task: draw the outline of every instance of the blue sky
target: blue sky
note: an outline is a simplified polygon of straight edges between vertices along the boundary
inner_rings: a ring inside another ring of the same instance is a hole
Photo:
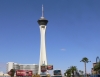
[[[83,57],[87,57],[92,62],[87,64],[87,72],[90,72],[92,67],[92,63],[96,61],[95,60],[96,56],[99,56],[100,52],[100,11],[99,6],[100,0],[0,0],[0,67],[1,65],[0,70],[5,70],[6,66],[5,67],[5,63],[9,62],[25,63],[30,64],[28,63],[33,63],[38,64],[39,62],[40,42],[40,33],[39,26],[37,22],[37,21],[41,16],[41,9],[42,3],[44,6],[44,14],[45,18],[49,20],[49,22],[47,26],[46,35],[46,45],[47,53],[48,63],[54,65],[54,69],[60,69],[63,71],[65,70],[72,65],[75,66],[80,70],[84,70],[84,64],[79,62]]]

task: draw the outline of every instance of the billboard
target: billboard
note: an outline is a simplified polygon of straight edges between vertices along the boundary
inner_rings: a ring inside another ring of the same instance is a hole
[[[32,74],[32,71],[28,70],[17,70],[16,72],[16,76],[32,76],[33,72]]]
[[[53,70],[53,65],[47,65],[47,70]]]
[[[54,70],[54,75],[61,75],[61,70]]]
[[[42,66],[41,67],[41,72],[46,72],[47,71],[47,67],[44,65]]]

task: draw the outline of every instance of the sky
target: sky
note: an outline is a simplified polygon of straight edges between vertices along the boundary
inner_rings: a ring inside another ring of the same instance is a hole
[[[91,73],[92,63],[96,62],[96,57],[99,56],[100,52],[100,4],[100,0],[0,0],[0,67],[0,71],[5,71],[6,69],[6,63],[9,62],[14,62],[24,64],[39,64],[40,42],[40,32],[39,25],[36,21],[41,17],[41,13],[42,3],[44,6],[44,17],[49,21],[47,25],[46,36],[46,47],[48,64],[52,64],[54,67],[54,69],[61,69],[63,72],[71,66],[77,66],[78,70],[83,70],[84,72],[84,63],[80,62],[80,61],[83,57],[87,57],[91,62],[87,64],[87,73]]]

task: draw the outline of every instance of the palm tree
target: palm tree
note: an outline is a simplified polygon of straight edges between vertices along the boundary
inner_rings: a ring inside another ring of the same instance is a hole
[[[71,66],[70,68],[71,70],[72,75],[73,73],[73,77],[74,77],[74,75],[77,70],[76,66]]]
[[[99,62],[94,66],[93,70],[94,68],[94,71],[97,71],[96,73],[97,75],[97,72],[100,74],[100,62]]]
[[[67,77],[71,77],[71,69],[67,69],[64,74],[65,74],[65,77],[67,73]]]
[[[96,75],[98,73],[100,73],[100,67],[99,69],[100,65],[100,59],[97,55],[96,59],[96,65],[94,69],[96,71]],[[98,59],[99,61],[98,63],[97,61]]]
[[[87,76],[86,73],[86,63],[90,62],[92,61],[88,61],[90,60],[86,57],[83,57],[81,61],[79,62],[83,62],[85,67],[85,76]]]

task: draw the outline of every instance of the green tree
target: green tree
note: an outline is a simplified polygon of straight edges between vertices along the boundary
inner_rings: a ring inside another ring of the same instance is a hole
[[[73,75],[73,77],[76,76],[74,74],[77,70],[76,66],[71,66],[70,68],[71,72]]]
[[[94,71],[97,71],[100,75],[100,62],[99,62],[94,66],[93,70],[94,68]]]
[[[80,76],[81,77],[85,76],[83,74],[85,73],[81,70],[79,70]]]
[[[87,76],[86,73],[86,63],[90,62],[92,61],[88,61],[90,60],[86,57],[83,57],[81,61],[79,61],[84,63],[85,71],[85,76]]]
[[[71,69],[67,69],[64,74],[65,76],[70,77],[71,77]]]
[[[81,70],[79,70],[79,72],[82,76],[84,72]]]

